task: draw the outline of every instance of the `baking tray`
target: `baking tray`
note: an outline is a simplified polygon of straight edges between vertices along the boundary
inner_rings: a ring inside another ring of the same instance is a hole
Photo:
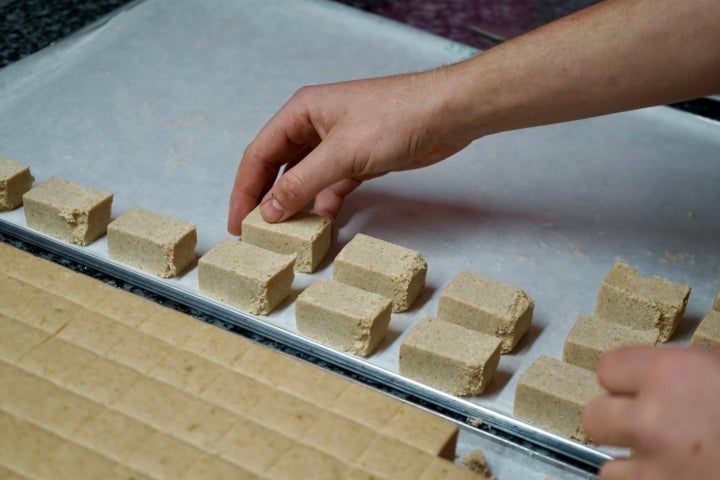
[[[720,188],[720,125],[664,106],[557,125],[503,133],[480,140],[441,164],[418,171],[391,174],[365,184],[348,199],[336,223],[335,241],[328,258],[314,275],[296,274],[291,300],[267,317],[254,317],[200,295],[195,268],[176,279],[163,280],[110,260],[104,238],[87,247],[68,246],[28,230],[21,210],[0,214],[1,229],[210,313],[387,384],[454,413],[483,420],[486,429],[499,432],[594,469],[616,451],[581,445],[529,425],[511,415],[517,378],[541,353],[560,358],[564,339],[578,315],[592,313],[599,284],[617,259],[628,262],[645,275],[659,275],[693,287],[686,315],[672,342],[685,343],[720,287]],[[478,53],[471,48],[331,2],[310,0],[177,1],[146,0],[125,9],[77,35],[0,71],[0,154],[30,165],[38,183],[54,175],[115,193],[114,217],[136,205],[198,224],[198,256],[229,236],[225,230],[229,192],[241,152],[268,118],[302,85],[428,69]],[[440,292],[461,269],[469,269],[523,288],[536,302],[532,329],[514,353],[502,357],[495,381],[483,396],[461,400],[398,376],[398,346],[410,327],[424,316],[436,314]],[[366,359],[333,351],[295,334],[293,298],[315,279],[332,275],[332,258],[358,231],[421,251],[429,265],[426,290],[411,311],[392,316],[389,334],[377,353]]]

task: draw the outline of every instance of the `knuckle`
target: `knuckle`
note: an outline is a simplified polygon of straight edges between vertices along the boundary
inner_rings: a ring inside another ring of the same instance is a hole
[[[282,204],[295,205],[304,198],[305,183],[301,176],[293,169],[291,169],[284,173],[278,182],[275,192],[279,202]]]

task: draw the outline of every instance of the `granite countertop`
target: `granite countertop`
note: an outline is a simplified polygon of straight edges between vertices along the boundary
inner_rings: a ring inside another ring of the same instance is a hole
[[[354,7],[405,23],[480,49],[484,49],[593,3],[597,0],[507,0],[336,0]],[[18,60],[63,38],[122,6],[131,3],[131,0],[55,0],[51,2],[40,0],[0,0],[0,68]],[[683,102],[672,106],[720,121],[720,101],[713,97]]]

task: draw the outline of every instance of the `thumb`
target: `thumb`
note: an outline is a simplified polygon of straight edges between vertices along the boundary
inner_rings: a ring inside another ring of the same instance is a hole
[[[262,200],[260,210],[263,217],[266,221],[273,223],[284,221],[302,209],[308,204],[322,191],[341,180],[352,177],[352,161],[349,155],[340,153],[327,145],[331,143],[329,136],[304,158],[290,169],[286,170]]]

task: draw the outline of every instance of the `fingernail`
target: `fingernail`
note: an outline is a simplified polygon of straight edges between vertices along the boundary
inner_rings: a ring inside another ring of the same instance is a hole
[[[284,209],[277,200],[273,197],[264,203],[261,208],[261,213],[264,219],[269,222],[277,222],[281,220],[284,214]]]

